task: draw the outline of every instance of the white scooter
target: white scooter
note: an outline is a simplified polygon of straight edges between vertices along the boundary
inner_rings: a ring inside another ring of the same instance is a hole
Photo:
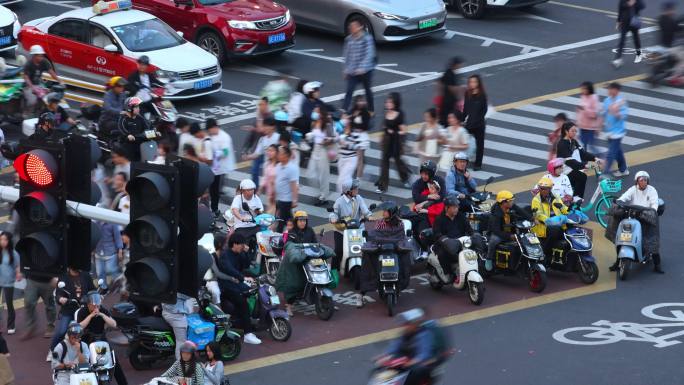
[[[104,341],[96,341],[89,344],[91,370],[95,373],[97,380],[96,384],[101,385],[109,385],[112,381],[113,373],[116,362],[115,354],[108,343]],[[83,383],[78,384],[82,385]]]
[[[360,271],[362,263],[362,246],[365,242],[365,238],[363,235],[363,223],[357,220],[349,218],[340,218],[334,212],[334,210],[331,206],[328,210],[330,223],[343,227],[343,229],[335,231],[341,231],[343,240],[342,249],[342,256],[340,266],[340,273],[345,277],[349,278],[354,285],[357,290],[360,284]]]

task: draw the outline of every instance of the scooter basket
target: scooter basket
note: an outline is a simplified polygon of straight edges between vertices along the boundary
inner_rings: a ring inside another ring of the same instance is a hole
[[[600,184],[601,188],[604,193],[616,193],[622,190],[622,180],[616,180],[604,179],[599,182],[601,183]]]

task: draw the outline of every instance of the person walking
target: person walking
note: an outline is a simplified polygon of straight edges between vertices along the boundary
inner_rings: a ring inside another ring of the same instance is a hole
[[[310,134],[313,149],[309,163],[307,172],[309,177],[314,183],[318,185],[319,195],[315,206],[323,206],[328,204],[330,171],[330,163],[332,155],[336,156],[334,146],[337,139],[330,117],[326,109],[317,107],[312,114],[312,130]]]
[[[14,296],[14,283],[21,278],[20,267],[20,261],[18,253],[14,250],[14,246],[12,240],[12,234],[7,232],[2,232],[0,235],[0,290],[4,296],[4,300],[7,308],[8,317],[7,324],[7,334],[11,335],[15,333],[15,312],[13,304]],[[2,317],[2,313],[0,308],[0,320]]]
[[[458,107],[462,92],[459,79],[458,72],[464,61],[459,57],[453,57],[450,61],[448,66],[442,76],[439,82],[441,100],[439,106],[439,122],[442,126],[446,126],[448,123],[448,115],[456,111],[460,110]]]
[[[618,82],[609,83],[608,90],[608,97],[604,100],[601,112],[604,123],[604,131],[608,140],[609,144],[608,154],[606,158],[605,170],[610,172],[613,161],[617,161],[618,169],[614,174],[617,177],[629,175],[629,172],[621,145],[622,138],[626,135],[626,121],[628,114],[628,106],[626,101],[620,94],[621,86]]]
[[[243,160],[253,160],[252,169],[252,179],[258,187],[259,185],[259,179],[262,171],[262,167],[264,159],[264,154],[267,147],[274,144],[278,144],[280,135],[276,131],[276,122],[274,118],[270,116],[263,118],[262,125],[263,134],[259,139],[253,153],[243,156]]]
[[[581,91],[580,102],[576,109],[577,126],[580,128],[580,139],[585,149],[590,152],[597,153],[595,145],[595,136],[600,130],[600,121],[599,117],[600,107],[600,101],[594,90],[594,85],[588,81],[584,81],[580,87]]]
[[[357,145],[357,163],[356,178],[363,179],[365,150],[370,148],[370,142],[368,132],[370,130],[371,120],[371,115],[368,109],[368,105],[366,99],[363,95],[357,95],[354,99],[352,110],[350,116],[348,117],[351,127],[352,133],[358,137],[360,141]]]
[[[338,195],[343,193],[343,186],[345,182],[353,180],[357,171],[357,165],[359,157],[358,152],[358,148],[360,144],[360,134],[353,131],[351,122],[347,122],[342,135],[340,135],[339,144],[338,175],[336,187]]]
[[[213,154],[213,158],[211,168],[214,175],[214,180],[209,189],[211,200],[211,209],[216,217],[220,217],[219,204],[222,184],[224,176],[235,169],[235,157],[233,143],[231,136],[225,131],[221,130],[216,120],[211,118],[206,121],[206,126],[211,139],[211,143]]]
[[[421,126],[419,133],[416,139],[416,146],[415,151],[419,156],[419,160],[421,164],[429,160],[437,163],[440,157],[439,149],[439,145],[444,142],[444,127],[438,123],[437,116],[437,110],[434,108],[430,108],[424,112],[424,122]]]
[[[465,94],[463,116],[465,122],[465,126],[469,133],[474,136],[476,144],[476,154],[473,169],[476,171],[481,170],[484,151],[485,134],[486,124],[486,114],[488,110],[488,101],[480,75],[472,75],[468,78],[467,89]]]
[[[469,159],[474,159],[474,146],[470,146],[471,138],[465,128],[462,127],[458,112],[454,112],[449,114],[447,119],[449,124],[444,137],[440,160],[438,164],[439,169],[447,172],[452,168],[454,155],[458,152],[467,152]]]
[[[373,95],[371,85],[372,75],[376,62],[376,53],[374,39],[366,30],[362,22],[357,19],[353,19],[349,24],[349,34],[345,39],[343,54],[344,60],[344,77],[347,82],[345,98],[343,104],[342,109],[349,112],[352,96],[357,84],[361,83],[364,88],[369,110],[372,116],[374,110]]]
[[[408,167],[401,158],[403,151],[404,140],[406,133],[406,127],[404,114],[401,108],[401,101],[400,94],[396,92],[391,92],[385,101],[384,132],[383,141],[382,145],[383,149],[380,178],[376,182],[376,193],[383,193],[387,191],[389,184],[389,169],[390,159],[394,159],[395,164],[401,180],[405,188],[410,188],[409,178],[410,172]]]
[[[114,278],[120,273],[120,265],[123,261],[123,251],[124,247],[122,239],[119,225],[105,222],[95,222],[99,226],[101,236],[94,250],[94,254],[96,273],[98,278],[106,282],[108,277]]]
[[[297,206],[298,202],[299,186],[299,167],[291,159],[291,151],[289,147],[280,146],[278,150],[278,160],[279,164],[276,167],[275,187],[276,213],[277,218],[281,219],[278,226],[278,231],[281,232],[284,225],[282,225],[292,218],[292,209]]]
[[[632,35],[636,52],[634,63],[640,63],[642,60],[639,32],[642,23],[640,13],[645,7],[643,0],[619,0],[616,28],[620,33],[618,46],[613,64],[615,68],[621,67],[623,63],[622,58],[622,52],[624,48],[626,35],[629,31]]]

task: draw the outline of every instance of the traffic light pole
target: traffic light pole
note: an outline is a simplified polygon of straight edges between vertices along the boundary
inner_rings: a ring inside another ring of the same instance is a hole
[[[106,222],[125,226],[129,224],[129,215],[125,213],[120,212],[73,201],[67,200],[67,209],[69,215],[81,217],[93,220]],[[7,186],[0,186],[0,200],[12,203],[16,202],[19,198],[20,194],[18,189]]]

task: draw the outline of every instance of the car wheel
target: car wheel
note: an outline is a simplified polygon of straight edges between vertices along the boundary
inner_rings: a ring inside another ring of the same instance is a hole
[[[373,28],[370,22],[365,16],[358,14],[352,14],[347,20],[345,27],[344,35],[347,35],[349,30],[349,24],[354,21],[356,21],[363,25],[365,30],[375,39]]]
[[[483,17],[485,12],[486,0],[457,0],[457,4],[462,13],[465,18],[474,19],[478,19]]]
[[[216,33],[212,32],[205,32],[200,35],[197,40],[197,45],[201,48],[217,57],[218,60],[221,65],[225,63],[226,57],[225,48],[222,40]]]

